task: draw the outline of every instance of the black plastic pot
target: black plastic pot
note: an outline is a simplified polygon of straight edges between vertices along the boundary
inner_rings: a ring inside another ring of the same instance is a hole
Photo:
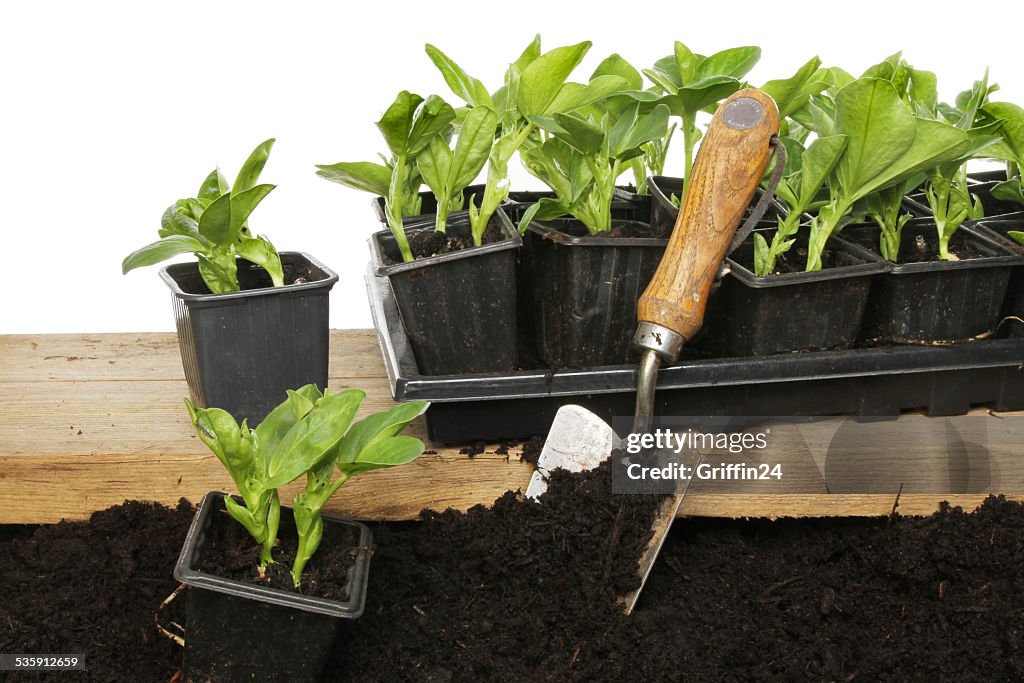
[[[680,207],[672,202],[670,197],[674,195],[681,198],[683,182],[682,178],[660,176],[653,176],[648,179],[648,190],[650,194],[650,220],[652,228],[659,234],[670,235],[675,225]],[[777,228],[777,218],[786,215],[786,208],[773,198],[759,223],[756,227]],[[762,189],[758,187],[752,204],[756,204],[762,194]]]
[[[329,292],[338,279],[338,275],[309,255],[299,252],[281,252],[286,283],[302,278],[301,283],[272,288],[268,275],[263,269],[241,260],[237,263],[241,292],[211,295],[202,280],[196,263],[175,264],[161,268],[160,275],[173,293],[178,337],[184,371],[193,403],[201,407],[217,407],[226,410],[239,420],[247,419],[253,427],[286,397],[286,391],[312,382],[323,390],[328,378],[329,324]]]
[[[528,339],[531,344],[534,335],[533,294],[533,279],[530,273],[530,233],[526,233],[517,260],[516,289],[517,293],[517,315],[520,337]],[[517,229],[524,212],[541,198],[554,197],[555,193],[551,191],[511,191],[508,196],[503,207]],[[641,202],[625,198],[612,199],[611,208],[612,219],[647,222],[650,212],[650,204],[645,195]]]
[[[1013,337],[1024,337],[1024,264],[1012,270],[1002,311],[1003,318],[1000,333]],[[1007,235],[1011,231],[1024,231],[1024,212],[1012,214],[977,224],[976,230],[1017,254],[1024,256],[1024,247]]]
[[[431,191],[424,191],[419,193],[421,204],[421,213],[415,216],[403,217],[403,224],[407,227],[427,223],[434,224],[436,219],[437,199]],[[380,223],[386,228],[389,226],[385,212],[385,198],[377,196],[371,201],[375,215]],[[477,204],[479,204],[485,188],[483,184],[467,186],[463,191],[464,201],[464,206],[468,206],[470,198],[475,195]],[[468,209],[451,212],[448,217],[448,221],[468,217]]]
[[[856,414],[863,417],[898,416],[902,410],[923,409],[930,415],[956,415],[966,413],[972,405],[987,405],[998,411],[1024,410],[1024,384],[1020,358],[1024,358],[1024,339],[989,339],[970,344],[894,346],[728,358],[701,358],[687,344],[679,363],[660,369],[654,407],[656,415],[788,416]],[[569,403],[582,405],[609,420],[634,413],[638,366],[633,364],[554,372],[546,368],[526,369],[500,375],[422,376],[408,345],[387,280],[366,274],[372,312],[391,392],[396,401],[429,400],[433,403],[426,416],[427,433],[434,442],[455,443],[520,438],[546,434],[559,407]]]
[[[531,223],[527,234],[530,276],[533,294],[533,325],[538,356],[550,368],[575,368],[626,363],[633,355],[631,341],[637,325],[636,310],[637,302],[657,268],[667,244],[667,239],[636,237],[592,237],[580,222],[571,218]],[[631,229],[648,230],[648,226],[637,222],[612,220],[612,230]]]
[[[197,509],[174,570],[174,578],[188,586],[183,679],[187,682],[231,682],[247,680],[310,682],[317,681],[329,655],[342,619],[357,619],[364,610],[370,556],[372,552],[372,534],[364,524],[324,517],[324,526],[345,525],[353,527],[359,539],[352,566],[348,574],[348,601],[331,600],[217,576],[197,570],[207,535],[215,524],[238,524],[224,512],[224,493],[212,492],[205,495]],[[281,533],[288,531],[291,513],[282,514]]]
[[[959,241],[984,256],[956,261],[935,261],[890,264],[888,272],[876,279],[868,300],[860,338],[867,343],[922,343],[967,341],[990,334],[997,326],[1011,271],[1024,260],[990,239],[973,231],[970,226],[963,226],[954,236],[954,245]],[[902,261],[917,242],[922,239],[932,253],[938,253],[935,223],[927,219],[912,219],[903,229],[900,256]],[[869,248],[877,248],[879,229],[868,226],[857,226],[844,229],[843,237]]]
[[[503,210],[499,208],[492,220],[497,221],[501,237],[500,241],[403,263],[391,231],[376,232],[369,241],[375,275],[388,278],[397,301],[403,324],[421,371],[425,374],[444,374],[506,372],[514,369],[518,357],[516,323],[516,253],[523,242]],[[468,237],[471,233],[468,217],[448,221],[447,230],[448,235]],[[409,238],[424,231],[433,231],[433,223],[405,228]]]
[[[716,311],[708,313],[708,346],[718,345],[729,356],[757,356],[793,352],[851,348],[855,342],[873,278],[887,269],[884,261],[867,250],[838,238],[831,238],[827,253],[831,266],[815,272],[798,271],[757,277],[753,271],[753,240],[744,241],[727,259],[729,273],[723,280],[715,299],[719,302]],[[802,236],[787,255],[795,256],[798,250],[806,250],[806,238]]]

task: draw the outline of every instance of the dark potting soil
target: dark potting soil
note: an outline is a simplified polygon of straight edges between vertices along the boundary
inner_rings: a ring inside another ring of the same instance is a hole
[[[901,240],[899,255],[899,263],[918,263],[934,261],[938,259],[938,239],[933,236],[916,235]],[[949,252],[961,260],[965,260],[985,257],[991,255],[973,244],[964,233],[956,232],[949,240]]]
[[[107,681],[169,681],[181,664],[181,649],[156,631],[153,619],[157,608],[178,586],[171,573],[195,510],[184,500],[175,510],[149,503],[131,502],[92,515],[90,521],[34,527],[31,534],[20,533],[0,538],[0,588],[0,654],[84,654],[89,673],[59,672],[37,674],[0,672],[0,680]]]
[[[808,256],[808,248],[794,245],[790,250],[779,256],[776,260],[774,275],[798,272],[805,272]],[[849,264],[840,261],[834,250],[826,248],[821,254],[822,270]],[[753,261],[748,265],[753,271]]]
[[[263,578],[258,573],[258,560],[261,547],[255,543],[247,531],[225,511],[215,510],[211,531],[201,550],[196,568],[200,571],[227,578],[289,591],[295,591],[290,569],[297,552],[297,539],[293,526],[285,523],[289,513],[283,513],[280,533],[273,553],[274,561],[266,568]],[[347,587],[349,570],[353,565],[359,539],[354,527],[324,524],[324,536],[319,549],[304,569],[298,592],[328,599],[346,601],[349,597]]]
[[[750,521],[685,519],[674,526],[632,617],[619,614],[613,595],[636,584],[630,568],[647,529],[644,500],[609,496],[607,469],[584,475],[557,474],[541,506],[505,495],[490,509],[424,514],[420,523],[378,525],[366,613],[343,628],[325,678],[330,681],[649,680],[1020,681],[1024,664],[1024,505],[992,497],[972,515],[948,506],[929,518]],[[191,517],[192,509],[129,503],[95,515],[90,522],[39,527],[31,536],[0,536],[4,598],[0,603],[0,651],[7,653],[85,652],[89,675],[54,674],[44,680],[167,681],[181,664],[181,650],[154,631],[153,612],[175,585],[170,573]]]
[[[267,271],[261,267],[247,262],[240,262],[238,267],[237,275],[240,291],[273,287],[273,283]],[[323,275],[314,274],[309,263],[296,263],[287,261],[282,263],[285,286],[315,281]],[[184,278],[177,281],[180,288],[188,294],[210,294],[210,290],[196,271],[195,277]]]
[[[925,234],[914,235],[904,234],[901,239],[898,260],[899,264],[931,262],[938,260],[938,238],[930,231]],[[993,254],[981,249],[967,237],[967,233],[957,232],[951,237],[948,250],[960,260],[989,257]],[[843,237],[864,247],[876,254],[880,254],[878,230],[851,230],[843,233]]]
[[[457,231],[453,228],[444,233],[431,230],[425,230],[409,235],[409,246],[415,258],[428,258],[475,247],[469,230]],[[497,219],[491,219],[482,237],[482,245],[499,242],[505,239]],[[383,256],[386,265],[395,265],[402,262],[396,247],[393,251],[388,249]]]

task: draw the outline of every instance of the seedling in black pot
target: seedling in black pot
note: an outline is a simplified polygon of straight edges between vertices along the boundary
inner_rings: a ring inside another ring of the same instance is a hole
[[[429,404],[424,401],[405,403],[353,423],[354,416],[366,394],[356,388],[335,393],[307,385],[289,393],[286,401],[275,408],[257,428],[250,430],[244,421],[239,425],[230,414],[216,408],[198,409],[185,399],[196,432],[227,469],[241,494],[238,499],[218,493],[207,494],[198,509],[173,574],[189,587],[184,670],[186,681],[231,681],[252,679],[302,681],[317,681],[335,637],[339,618],[357,618],[364,608],[371,537],[366,525],[322,516],[321,509],[347,480],[359,473],[408,463],[423,453],[422,441],[398,434],[413,419],[423,414]],[[253,582],[220,576],[202,569],[204,556],[212,554],[210,537],[215,536],[219,510],[224,509],[260,545],[258,581]],[[313,584],[303,584],[303,572],[325,535],[325,523],[336,533],[357,539],[337,598],[318,596]],[[279,529],[294,529],[298,542],[290,573],[294,591],[271,586],[270,576]],[[306,475],[306,487],[294,497],[293,522],[283,517],[278,488]],[[262,648],[250,648],[252,633],[274,633]]]

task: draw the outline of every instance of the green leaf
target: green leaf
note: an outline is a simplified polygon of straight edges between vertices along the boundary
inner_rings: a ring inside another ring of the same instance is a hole
[[[432,95],[427,98],[422,107],[416,114],[408,137],[407,152],[412,158],[426,148],[434,137],[445,133],[450,127],[455,118],[454,108],[438,96]]]
[[[759,60],[761,56],[761,48],[754,46],[745,46],[725,49],[708,57],[701,62],[697,69],[697,78],[701,79],[716,76],[728,76],[739,79],[748,73]]]
[[[591,81],[601,76],[617,76],[625,80],[627,89],[636,90],[641,90],[643,87],[643,79],[641,73],[619,54],[615,53],[608,57],[600,63],[591,76]]]
[[[236,246],[236,251],[239,256],[263,268],[270,275],[273,286],[277,287],[284,286],[283,268],[279,254],[272,244],[263,235],[256,238],[242,236]]]
[[[387,411],[371,415],[355,423],[339,444],[336,460],[340,463],[350,463],[358,460],[365,449],[378,441],[395,436],[407,426],[410,422],[426,412],[430,404],[426,401],[414,401],[397,405]]]
[[[345,434],[365,395],[362,390],[350,389],[339,393],[326,395],[318,401],[314,409],[303,419],[296,423],[279,443],[271,445],[266,454],[267,480],[265,485],[269,488],[277,488],[292,481],[330,455],[335,447]]]
[[[1024,205],[1024,187],[1019,177],[999,183],[992,188],[991,193],[992,197],[1004,201],[1015,202]]]
[[[198,436],[218,458],[237,484],[246,480],[252,472],[254,464],[254,456],[250,441],[243,437],[242,429],[229,413],[219,408],[196,409],[186,397],[185,402],[191,419]]]
[[[862,188],[873,181],[905,153],[915,141],[916,119],[888,80],[867,77],[859,79],[846,86],[837,93],[835,132],[848,136],[848,145],[836,168],[836,176],[840,187],[846,196],[852,198],[863,195]]]
[[[254,431],[260,450],[266,450],[275,447],[299,420],[289,400],[285,400],[271,411],[259,424]],[[294,393],[315,404],[323,395],[315,384],[310,383],[296,390],[287,392],[289,397]]]
[[[231,192],[229,206],[229,240],[236,240],[243,233],[243,229],[250,214],[255,208],[276,186],[268,184],[261,184],[241,192]],[[202,222],[199,227],[202,229]]]
[[[382,134],[391,153],[396,156],[405,156],[408,152],[409,137],[413,126],[413,119],[416,112],[423,100],[419,95],[403,90],[398,95],[376,124]]]
[[[605,133],[601,128],[572,115],[556,113],[553,118],[562,131],[557,133],[561,139],[583,154],[595,154],[601,150],[605,140]]]
[[[423,180],[437,198],[439,203],[446,202],[449,198],[448,180],[454,155],[448,145],[441,136],[435,136],[427,148],[417,156],[416,163]]]
[[[520,74],[534,61],[541,55],[541,38],[540,34],[536,34],[532,41],[528,45],[510,67]]]
[[[226,179],[218,168],[211,172],[206,178],[200,187],[197,196],[198,199],[212,201],[225,193],[231,191]]]
[[[197,254],[199,271],[204,281],[211,293],[218,294],[239,291],[239,285],[237,279],[237,267],[233,253],[229,250],[218,255],[211,252],[209,256],[205,254]]]
[[[379,196],[387,196],[392,172],[386,165],[369,162],[341,162],[330,165],[317,165],[317,175],[331,181],[356,189],[372,193]]]
[[[663,71],[667,76],[671,71],[667,68],[671,63],[679,77],[673,81],[677,88],[685,84],[698,80],[698,69],[703,58],[695,54],[682,42],[675,41],[673,56],[662,63]]]
[[[205,250],[204,245],[196,239],[183,235],[170,235],[143,247],[133,252],[122,261],[122,273],[125,274],[136,268],[153,265],[183,253],[196,252],[201,252]]]
[[[784,119],[790,116],[794,112],[806,106],[811,96],[819,93],[827,87],[828,83],[820,69],[821,61],[819,57],[815,56],[799,68],[795,74],[789,78],[767,81],[760,89],[773,98],[778,108],[780,119]]]
[[[604,75],[595,78],[585,85],[574,83],[565,83],[553,100],[545,110],[544,115],[551,115],[555,113],[570,113],[588,105],[602,100],[614,95],[626,92],[628,84],[624,78],[614,75]]]
[[[226,247],[235,239],[237,233],[232,233],[231,214],[232,194],[224,194],[208,206],[199,219],[198,228],[201,235],[207,239],[214,245],[221,248]]]
[[[910,148],[897,160],[861,185],[857,198],[904,181],[934,168],[944,162],[961,157],[969,150],[970,142],[967,133],[947,123],[921,118],[915,118],[915,136]]]
[[[909,79],[908,94],[915,113],[920,116],[935,118],[938,103],[937,86],[937,78],[934,72],[916,69],[908,67]]]
[[[167,208],[161,218],[161,226],[158,233],[161,237],[167,237],[173,235],[183,235],[201,241],[203,240],[198,229],[198,222],[190,216],[186,215],[185,211],[180,202]]]
[[[482,82],[466,73],[462,68],[436,47],[428,43],[425,47],[428,56],[441,73],[452,92],[471,105],[493,107],[491,96]]]
[[[613,134],[609,134],[609,152],[612,157],[620,159],[627,158],[629,153],[636,151],[645,143],[662,138],[666,133],[668,128],[669,108],[662,103],[653,108],[650,113],[638,116],[634,119],[632,124],[625,132],[625,136],[621,138]],[[621,120],[629,120],[628,115],[624,115]]]
[[[591,42],[586,41],[575,45],[556,48],[539,56],[524,69],[519,79],[517,104],[521,116],[543,115],[552,113],[550,107],[568,77],[581,61],[591,46]]]
[[[424,444],[418,439],[407,436],[395,436],[375,442],[364,449],[354,462],[339,463],[339,469],[344,473],[350,476],[375,469],[394,467],[409,463],[421,455],[424,450]]]
[[[266,163],[275,140],[274,138],[270,138],[256,147],[243,164],[231,189],[233,193],[241,193],[255,186]]]
[[[1024,232],[1020,231],[1008,231],[1008,236],[1018,242],[1019,244],[1024,245]]]
[[[799,212],[805,211],[834,168],[846,147],[848,140],[846,135],[834,135],[816,139],[807,149],[802,157],[801,178],[799,194],[799,207],[792,207]]]
[[[1003,141],[994,145],[988,149],[988,155],[992,158],[1008,161],[1024,167],[1024,109],[1017,105],[1007,102],[990,102],[983,107],[983,111],[995,119],[1005,121],[1002,129]]]
[[[459,193],[475,179],[482,169],[486,162],[493,143],[498,122],[498,115],[487,107],[476,107],[468,113],[459,132],[453,156],[452,169],[449,173],[450,189]]]

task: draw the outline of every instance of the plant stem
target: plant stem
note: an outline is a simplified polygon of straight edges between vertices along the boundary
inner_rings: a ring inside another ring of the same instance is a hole
[[[851,209],[853,202],[845,198],[834,198],[827,204],[820,209],[818,215],[812,220],[809,240],[807,264],[805,270],[808,272],[822,270],[822,256],[828,240],[834,232],[840,225]]]
[[[485,232],[492,216],[509,193],[508,174],[507,169],[511,157],[526,140],[534,128],[533,123],[527,123],[523,128],[513,133],[503,134],[501,138],[493,144],[488,162],[488,174],[479,212],[471,212],[471,230],[475,246],[480,246]]]
[[[385,212],[391,232],[397,243],[404,262],[410,262],[414,260],[404,229],[402,213],[404,186],[403,180],[406,160],[404,156],[398,156],[394,167],[388,195],[385,201]]]
[[[272,492],[268,501],[266,518],[267,522],[267,534],[262,546],[260,556],[260,565],[262,568],[273,561],[272,554],[273,548],[276,542],[280,520],[280,500],[276,490]]]

